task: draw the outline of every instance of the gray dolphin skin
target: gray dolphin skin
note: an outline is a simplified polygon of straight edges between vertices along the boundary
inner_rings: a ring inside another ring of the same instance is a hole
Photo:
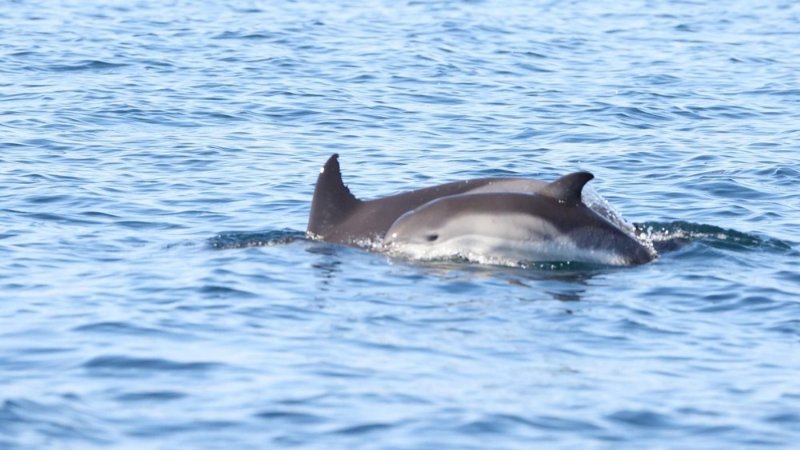
[[[570,261],[617,265],[643,264],[652,260],[655,256],[638,241],[584,204],[581,199],[582,188],[594,176],[586,171],[566,175],[552,182],[517,178],[485,178],[454,182],[366,201],[356,199],[342,181],[337,155],[333,154],[328,160],[319,175],[313,198],[307,231],[310,237],[330,242],[366,247],[381,244],[381,249],[391,253],[427,258],[479,255],[488,256],[489,262],[499,258],[505,261]]]
[[[412,191],[377,199],[364,201],[357,199],[343,183],[337,154],[333,154],[327,161],[321,170],[315,187],[307,229],[307,233],[312,237],[329,242],[360,246],[368,245],[370,241],[380,240],[396,219],[407,212],[438,198],[470,192],[503,192],[507,191],[534,192],[545,187],[547,183],[536,180],[513,178],[487,178],[458,181]]]

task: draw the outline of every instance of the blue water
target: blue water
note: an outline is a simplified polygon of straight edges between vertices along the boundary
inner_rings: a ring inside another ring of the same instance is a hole
[[[22,0],[0,6],[0,449],[81,448],[301,448],[323,449],[734,448],[794,447],[800,438],[800,165],[800,6],[797,2],[527,1],[202,2]],[[524,176],[546,180],[571,171],[590,170],[597,178],[589,184],[627,218],[660,236],[688,242],[647,265],[630,268],[563,266],[500,267],[452,262],[415,262],[304,239],[312,190],[320,165],[334,152],[340,153],[345,180],[356,195],[369,198],[448,181],[482,176]]]

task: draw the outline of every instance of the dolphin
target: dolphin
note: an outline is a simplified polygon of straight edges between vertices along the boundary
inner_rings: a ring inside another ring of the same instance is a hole
[[[654,255],[636,239],[584,204],[582,200],[582,188],[594,176],[586,171],[568,174],[550,183],[538,180],[515,178],[483,178],[453,182],[366,201],[357,199],[343,183],[337,154],[333,154],[320,171],[314,193],[307,230],[308,236],[314,239],[382,250],[392,253],[431,258],[484,256],[486,260],[526,262],[543,261],[574,261],[618,265],[641,264],[653,259]]]
[[[312,238],[329,242],[366,247],[370,247],[379,242],[393,223],[402,215],[431,201],[442,197],[466,193],[493,192],[523,192],[532,193],[544,188],[548,183],[539,180],[516,178],[486,178],[458,181],[366,201],[357,199],[343,182],[337,154],[333,154],[320,171],[314,191],[307,229],[307,235]]]
[[[583,203],[581,197],[582,188],[594,176],[587,172],[578,172],[563,176],[536,193],[530,194],[516,192],[494,193],[471,193],[441,197],[406,213],[396,220],[387,232],[383,241],[386,248],[395,253],[428,259],[433,258],[461,257],[483,261],[506,263],[568,261],[608,265],[635,265],[651,261],[656,256],[647,247]]]

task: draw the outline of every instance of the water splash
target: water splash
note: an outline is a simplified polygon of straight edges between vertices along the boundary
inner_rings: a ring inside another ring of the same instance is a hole
[[[660,253],[677,249],[693,242],[698,242],[711,247],[725,250],[742,251],[750,251],[761,250],[785,252],[794,250],[794,246],[788,242],[777,239],[755,235],[711,225],[694,223],[683,221],[675,221],[673,222],[646,222],[639,224],[635,224],[636,237],[643,241],[650,242]]]
[[[634,224],[628,221],[622,216],[621,212],[611,205],[607,200],[594,190],[591,186],[586,186],[582,193],[582,201],[591,209],[606,219],[621,230],[630,236],[636,238],[637,234]]]
[[[792,244],[776,239],[749,234],[731,229],[727,229],[712,225],[692,223],[685,221],[632,223],[626,220],[619,211],[615,208],[603,197],[588,186],[583,192],[583,200],[585,204],[623,231],[638,240],[653,253],[658,255],[677,250],[693,242],[698,242],[715,248],[740,251],[763,249],[767,250],[788,251],[793,249]]]

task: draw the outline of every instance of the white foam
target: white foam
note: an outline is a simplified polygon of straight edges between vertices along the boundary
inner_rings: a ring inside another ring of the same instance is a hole
[[[627,261],[621,254],[606,251],[579,248],[568,238],[551,238],[542,240],[512,241],[495,237],[471,234],[465,235],[437,244],[392,243],[385,247],[385,251],[391,255],[426,261],[445,260],[461,258],[475,263],[511,266],[519,266],[528,263],[563,261],[581,262],[608,265],[626,265]]]

